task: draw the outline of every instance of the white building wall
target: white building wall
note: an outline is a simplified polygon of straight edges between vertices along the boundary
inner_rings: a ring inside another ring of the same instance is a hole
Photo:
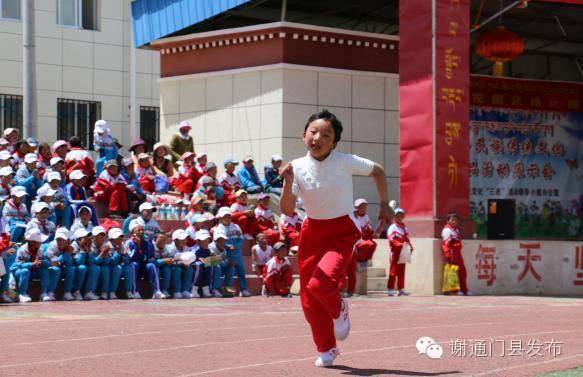
[[[345,127],[338,150],[357,154],[383,164],[386,168],[390,197],[398,200],[399,188],[398,76],[394,74],[373,73],[281,64],[272,66],[259,67],[170,78],[160,80],[161,105],[161,139],[167,142],[182,119],[192,123],[196,152],[208,152],[210,160],[220,163],[230,156],[240,160],[247,154],[253,155],[260,175],[273,154],[282,154],[286,161],[302,156],[306,153],[300,138],[307,118],[319,109],[326,108],[338,116]],[[367,198],[371,204],[371,213],[376,213],[378,200],[374,183],[370,177],[354,177],[355,196]]]
[[[99,0],[98,5],[98,31],[76,29],[57,25],[56,0],[35,1],[38,107],[38,126],[37,137],[42,141],[54,141],[57,136],[57,98],[100,101],[102,118],[107,120],[114,135],[127,147],[130,143],[130,65],[131,21],[130,0]],[[18,21],[0,19],[0,94],[22,94],[22,23]],[[139,126],[139,106],[159,106],[159,52],[143,50],[137,50],[137,86],[138,128]]]

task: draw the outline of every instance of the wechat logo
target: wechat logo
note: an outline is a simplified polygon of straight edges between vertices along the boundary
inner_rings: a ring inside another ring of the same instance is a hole
[[[435,360],[436,359],[441,359],[443,355],[443,348],[438,344],[430,337],[420,337],[416,342],[416,348],[419,355],[424,354],[431,359]]]

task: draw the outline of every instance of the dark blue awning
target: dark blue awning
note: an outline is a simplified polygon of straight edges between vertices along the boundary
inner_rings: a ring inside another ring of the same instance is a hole
[[[251,0],[136,0],[131,3],[133,28],[134,32],[134,42],[136,47],[142,46],[148,44],[153,41],[167,36],[246,3]]]

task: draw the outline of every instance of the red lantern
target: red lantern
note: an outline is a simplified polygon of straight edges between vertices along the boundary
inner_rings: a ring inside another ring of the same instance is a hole
[[[524,41],[521,36],[513,32],[507,30],[502,26],[500,26],[496,29],[488,32],[477,38],[475,45],[475,49],[478,55],[495,62],[492,74],[495,76],[502,76],[503,70],[503,63],[514,59],[524,52]]]

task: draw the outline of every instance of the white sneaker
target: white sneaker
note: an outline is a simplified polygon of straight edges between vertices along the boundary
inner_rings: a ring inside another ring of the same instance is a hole
[[[202,288],[202,295],[204,298],[208,298],[212,297],[209,286],[205,286],[203,287]]]
[[[299,251],[299,247],[297,246],[292,246],[290,249],[291,252],[295,254]]]
[[[251,297],[252,295],[248,290],[244,290],[240,292],[239,296],[242,297]]]
[[[457,294],[459,296],[464,296],[464,292],[460,291],[458,291]]]
[[[399,296],[409,296],[410,294],[409,292],[403,289],[404,290],[399,290],[398,295]]]
[[[318,358],[315,362],[315,366],[318,367],[328,367],[332,366],[335,359],[340,353],[338,348],[335,347],[326,352],[321,352],[319,357]]]
[[[153,298],[156,299],[165,299],[166,297],[161,291],[157,291],[153,294]]]
[[[47,294],[43,294],[41,298],[42,301],[45,302],[52,301],[50,295]]]
[[[131,291],[127,291],[129,292],[126,292],[127,299],[134,299],[134,295]]]
[[[73,295],[75,299],[75,300],[79,301],[83,301],[83,297],[80,292],[81,291],[75,291],[73,294]]]
[[[335,336],[337,340],[342,340],[346,339],[349,334],[350,328],[349,311],[349,307],[347,299],[341,299],[341,311],[339,317],[333,320],[334,324],[334,330]]]
[[[84,299],[87,300],[91,301],[92,300],[98,300],[99,298],[100,297],[96,295],[92,292],[90,291],[85,294]]]
[[[51,300],[52,301],[56,301],[55,293],[53,292],[49,292],[48,295],[50,296]]]
[[[188,299],[191,298],[191,292],[187,291],[183,291],[182,294],[182,295],[184,299]]]
[[[392,289],[388,289],[387,294],[387,296],[395,296],[397,295],[397,291]]]
[[[28,303],[32,301],[31,297],[25,294],[20,294],[19,297],[19,302],[22,303]]]
[[[215,289],[213,290],[212,291],[212,295],[216,298],[222,298],[223,296],[219,289]]]
[[[181,299],[183,298],[183,294],[179,292],[177,292],[173,294],[173,298],[176,299]]]
[[[138,293],[137,291],[133,293],[133,298],[136,299],[140,299],[142,298],[139,292]]]
[[[63,297],[63,301],[73,301],[75,299],[71,293],[69,292],[65,292],[67,293],[64,293]]]
[[[267,289],[265,285],[262,285],[261,292],[261,296],[264,297],[268,297],[268,294]]]
[[[167,292],[169,291],[162,291],[162,293],[168,298],[172,296]]]
[[[100,296],[101,299],[104,300],[108,300],[109,298],[108,294],[106,293],[102,293]]]
[[[191,298],[200,298],[200,296],[198,292],[198,288],[193,288],[190,293],[189,296]]]
[[[14,303],[14,300],[5,293],[1,297],[0,295],[0,300],[5,303]]]
[[[116,300],[118,299],[117,295],[113,292],[110,292],[109,297],[110,300]]]

